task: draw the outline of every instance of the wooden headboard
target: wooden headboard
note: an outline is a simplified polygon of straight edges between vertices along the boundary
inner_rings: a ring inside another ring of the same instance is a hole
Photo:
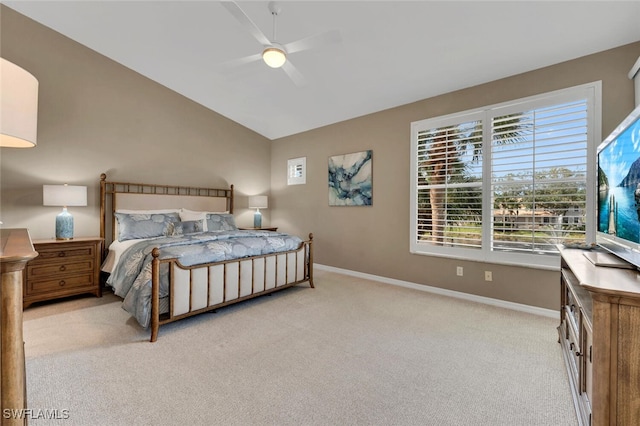
[[[160,209],[177,209],[182,208],[199,211],[211,211],[216,212],[227,211],[233,214],[233,185],[224,189],[136,183],[122,182],[107,182],[107,176],[103,173],[100,177],[100,237],[104,239],[102,258],[104,259],[109,246],[115,239],[115,212],[119,209],[139,210]]]

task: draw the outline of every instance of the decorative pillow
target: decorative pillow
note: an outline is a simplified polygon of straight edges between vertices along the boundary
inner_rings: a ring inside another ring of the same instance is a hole
[[[205,220],[196,220],[194,221],[183,221],[175,223],[172,235],[174,236],[179,235],[183,235],[196,233],[200,233],[204,231],[204,226]]]
[[[116,212],[115,215],[117,220],[118,230],[118,240],[123,241],[135,239],[150,238],[171,235],[174,233],[175,223],[179,222],[180,218],[178,213],[151,214],[136,214],[120,213]]]
[[[204,225],[203,231],[207,231],[206,212],[200,211],[192,211],[184,208],[179,211],[181,221],[194,221],[201,220]]]
[[[208,231],[224,231],[237,230],[237,228],[233,214],[218,214],[210,213],[206,215],[207,227]]]

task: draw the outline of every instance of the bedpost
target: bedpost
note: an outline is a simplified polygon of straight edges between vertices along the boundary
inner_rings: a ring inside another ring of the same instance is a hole
[[[158,336],[159,322],[159,286],[160,264],[159,256],[160,252],[157,247],[152,250],[152,287],[151,326],[152,328],[150,342],[155,342]]]
[[[228,200],[229,204],[228,209],[230,214],[233,214],[234,200],[234,186],[232,183],[230,186],[230,196]]]
[[[313,233],[309,233],[309,252],[308,267],[309,283],[311,288],[315,288],[313,281]]]
[[[105,231],[106,209],[106,174],[102,173],[100,176],[100,236],[104,242],[102,245],[101,261],[105,259],[106,247]]]

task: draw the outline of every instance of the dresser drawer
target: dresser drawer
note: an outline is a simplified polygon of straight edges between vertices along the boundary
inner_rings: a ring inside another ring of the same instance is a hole
[[[91,273],[94,269],[94,264],[93,260],[84,260],[86,261],[72,262],[67,262],[51,264],[46,263],[42,264],[29,265],[27,268],[27,280],[36,279],[44,277],[50,277],[58,275],[65,276],[72,275],[78,273],[87,272]]]
[[[43,264],[52,262],[56,260],[60,260],[63,261],[68,259],[71,260],[78,258],[92,258],[96,256],[95,249],[96,251],[95,245],[84,245],[80,246],[77,246],[65,248],[47,247],[42,248],[38,247],[39,256],[28,264]]]
[[[27,283],[27,290],[30,295],[55,292],[67,290],[73,290],[84,287],[92,288],[94,284],[92,273],[81,275],[76,275],[62,278],[38,280],[29,280]]]

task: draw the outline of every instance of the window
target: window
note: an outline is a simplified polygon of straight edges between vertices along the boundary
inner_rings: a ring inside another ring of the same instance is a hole
[[[302,157],[288,160],[287,179],[287,184],[290,185],[306,184],[306,157]]]
[[[600,101],[601,83],[597,82],[533,97],[412,123],[411,194],[411,252],[461,258],[472,260],[543,267],[558,267],[556,243],[593,241],[594,233],[587,225],[595,223],[595,150],[600,134]]]

